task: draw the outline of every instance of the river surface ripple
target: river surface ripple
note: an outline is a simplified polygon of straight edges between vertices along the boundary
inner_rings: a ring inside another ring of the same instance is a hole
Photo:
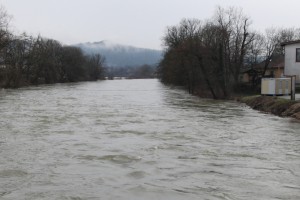
[[[14,90],[0,90],[0,199],[7,200],[23,199],[40,200],[64,199],[68,200],[93,199],[161,199],[165,200],[188,199],[231,200],[278,199],[300,200],[300,124],[292,119],[281,118],[253,110],[242,104],[231,101],[216,101],[194,97],[179,89],[166,87],[156,80],[116,80],[112,81],[88,82],[72,84],[45,85]]]

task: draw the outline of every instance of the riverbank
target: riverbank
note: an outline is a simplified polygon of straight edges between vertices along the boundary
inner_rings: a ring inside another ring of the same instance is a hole
[[[253,109],[268,113],[271,113],[278,116],[283,117],[292,117],[297,119],[300,120],[300,101],[293,101],[276,97],[270,96],[249,96],[247,97],[243,97],[239,99],[239,101],[245,103]]]

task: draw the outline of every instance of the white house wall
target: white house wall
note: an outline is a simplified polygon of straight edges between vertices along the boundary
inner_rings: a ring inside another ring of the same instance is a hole
[[[300,80],[300,62],[296,62],[296,48],[300,48],[300,43],[296,43],[298,44],[290,44],[285,46],[285,67],[284,71],[285,75],[297,75],[297,81],[299,84]]]

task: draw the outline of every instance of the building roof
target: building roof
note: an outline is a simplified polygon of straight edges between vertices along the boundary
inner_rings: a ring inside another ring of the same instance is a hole
[[[269,64],[268,67],[268,69],[273,69],[284,68],[284,56],[277,56],[273,58],[272,59]],[[264,69],[265,63],[265,61],[262,62],[254,66],[254,69],[260,70],[258,69]]]
[[[300,43],[300,40],[296,40],[294,41],[290,41],[281,43],[281,46],[286,46],[287,45]]]
[[[284,68],[284,57],[282,56],[277,56],[273,58],[270,62],[267,69],[269,70],[282,69]],[[257,64],[252,67],[249,66],[245,68],[244,69],[243,71],[242,69],[242,73],[246,73],[250,72],[254,70],[260,72],[264,71],[265,61],[263,61]]]

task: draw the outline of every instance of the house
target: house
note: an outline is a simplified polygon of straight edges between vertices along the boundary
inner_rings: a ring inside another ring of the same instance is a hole
[[[285,53],[285,59],[284,57],[285,62],[284,75],[288,76],[292,76],[295,75],[296,77],[296,83],[300,83],[300,40],[295,40],[297,41],[291,41],[282,43],[281,46],[284,47]]]
[[[251,83],[254,81],[259,81],[260,83],[260,77],[261,79],[264,69],[265,65],[265,61],[263,61],[251,67],[249,67],[243,70],[241,74],[240,79],[242,83]],[[264,77],[276,78],[280,78],[284,76],[284,57],[282,56],[277,56],[273,58],[268,65],[266,72]]]

